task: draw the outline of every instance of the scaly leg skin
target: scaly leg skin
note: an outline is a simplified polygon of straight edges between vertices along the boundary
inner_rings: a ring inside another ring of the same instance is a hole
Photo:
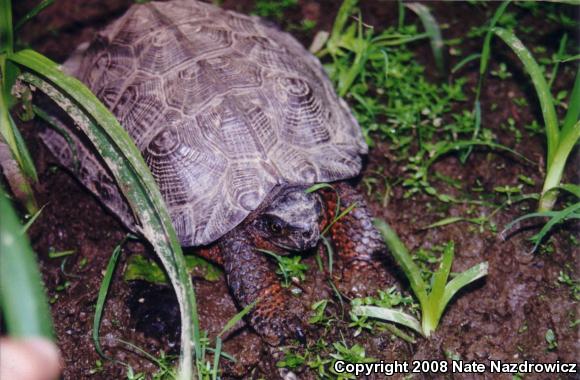
[[[366,274],[380,271],[382,264],[380,254],[387,253],[387,248],[379,233],[372,223],[372,217],[364,197],[347,183],[342,182],[333,184],[335,191],[327,190],[322,193],[327,212],[322,223],[327,224],[334,219],[336,210],[337,192],[340,199],[340,213],[352,204],[356,203],[355,208],[336,222],[330,229],[330,238],[335,249],[344,264],[343,277],[341,281],[347,283],[352,283],[354,293],[358,293],[356,280],[364,278]]]
[[[220,244],[228,283],[234,297],[242,308],[259,299],[258,303],[249,315],[249,323],[258,334],[271,346],[278,346],[284,344],[287,339],[297,339],[304,342],[304,329],[299,317],[302,308],[296,300],[282,287],[265,254],[260,252],[255,248],[267,248],[256,246],[256,241],[246,232],[238,230],[223,238]]]

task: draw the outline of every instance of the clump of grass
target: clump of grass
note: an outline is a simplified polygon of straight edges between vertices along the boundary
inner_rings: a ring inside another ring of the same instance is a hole
[[[580,70],[578,70],[568,104],[568,109],[563,120],[559,123],[557,117],[554,100],[548,84],[540,67],[530,52],[511,30],[500,28],[494,28],[492,32],[499,37],[511,48],[521,61],[526,71],[531,78],[540,103],[545,126],[547,146],[546,174],[538,209],[542,211],[551,211],[557,199],[557,193],[556,189],[560,184],[567,160],[573,148],[580,138]]]
[[[429,337],[436,329],[447,305],[459,290],[480,278],[487,275],[488,262],[480,263],[461,273],[448,282],[454,255],[454,243],[448,243],[444,250],[439,270],[432,274],[428,282],[423,278],[421,270],[411,257],[407,249],[394,232],[386,223],[380,220],[375,220],[375,225],[382,235],[387,245],[409,281],[415,296],[419,302],[421,310],[421,322],[410,315],[395,309],[383,307],[369,306],[358,306],[352,309],[354,314],[377,318],[404,325],[414,330],[424,336]]]

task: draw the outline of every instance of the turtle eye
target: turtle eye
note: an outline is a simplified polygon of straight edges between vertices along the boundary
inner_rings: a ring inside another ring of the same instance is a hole
[[[276,219],[272,219],[271,221],[270,219],[268,226],[270,230],[273,234],[280,234],[282,231],[284,227],[281,221]]]

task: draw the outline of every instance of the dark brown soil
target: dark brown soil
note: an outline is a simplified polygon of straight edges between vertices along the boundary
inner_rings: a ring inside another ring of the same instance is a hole
[[[302,287],[306,304],[324,298],[335,300],[329,309],[340,321],[329,330],[310,330],[311,340],[322,338],[328,342],[345,340],[348,346],[358,343],[365,348],[367,356],[388,361],[422,359],[443,360],[452,356],[486,363],[493,358],[515,363],[527,360],[538,362],[578,362],[580,346],[577,321],[578,304],[571,296],[570,288],[558,282],[559,272],[564,271],[578,277],[578,247],[572,237],[579,238],[577,224],[558,229],[550,238],[550,249],[532,255],[528,239],[538,227],[512,235],[505,241],[496,233],[469,223],[456,223],[440,228],[424,230],[420,228],[448,216],[466,215],[473,207],[463,204],[442,204],[427,196],[403,197],[404,190],[399,185],[393,188],[386,208],[377,197],[386,190],[380,186],[369,198],[374,214],[388,221],[411,250],[452,241],[457,245],[453,271],[459,272],[487,259],[489,263],[489,276],[464,291],[450,304],[437,331],[430,340],[419,338],[414,345],[392,337],[390,333],[364,332],[356,338],[348,327],[348,312],[343,317],[338,301],[311,256],[304,260],[311,268]],[[29,234],[38,254],[52,307],[58,341],[65,360],[64,379],[105,379],[124,378],[127,368],[113,361],[100,361],[91,339],[95,303],[106,265],[113,250],[127,232],[101,205],[64,171],[53,166],[50,156],[35,139],[33,126],[28,126],[25,132],[38,165],[41,180],[36,189],[39,202],[47,206]],[[518,175],[530,176],[537,185],[527,188],[526,192],[539,192],[542,181],[545,151],[542,138],[527,135],[516,145],[512,133],[498,127],[511,116],[521,125],[541,117],[534,96],[523,73],[505,80],[489,77],[483,92],[484,125],[493,129],[501,141],[538,164],[532,165],[492,152],[475,152],[463,166],[455,156],[443,157],[432,169],[460,181],[465,191],[480,185],[492,195],[495,186],[518,185]],[[123,12],[132,1],[106,0],[84,1],[62,0],[44,12],[21,32],[21,40],[57,61],[63,61],[79,43],[90,40],[94,33]],[[118,341],[128,341],[155,355],[173,350],[169,337],[159,340],[138,333],[128,307],[132,287],[121,278],[127,258],[134,253],[152,254],[143,244],[131,243],[126,246],[109,295],[101,330],[101,341],[107,355],[132,366],[135,371],[153,373],[157,368]],[[278,378],[275,363],[258,337],[246,327],[241,327],[226,340],[224,350],[239,359],[236,365],[227,364],[226,372],[246,378]],[[202,326],[212,338],[237,311],[223,278],[216,282],[194,278]],[[446,26],[443,32],[446,39],[464,36],[472,25],[481,25],[490,19],[496,4],[475,6],[462,3],[428,3],[439,23]],[[288,12],[285,23],[296,22],[306,17],[319,21],[314,31],[297,33],[300,40],[307,46],[318,29],[329,29],[340,3],[328,0],[304,0]],[[518,20],[534,29],[525,38],[526,44],[543,44],[554,51],[558,25],[518,8]],[[374,170],[381,170],[388,179],[398,176],[403,172],[386,143],[380,143],[370,153],[364,176],[373,176]],[[396,3],[377,1],[361,1],[362,19],[378,28],[396,23]],[[394,284],[405,289],[406,284],[391,262],[386,259],[384,275],[377,278],[364,275],[354,279],[364,293],[372,294]],[[531,201],[506,208],[491,217],[499,231],[510,221],[535,208]],[[428,43],[416,45],[419,58],[429,69],[428,75],[437,81]],[[253,1],[224,1],[224,6],[244,12],[253,10]],[[480,49],[481,39],[466,39],[462,48],[462,58]],[[478,71],[477,62],[459,72],[469,78],[468,88],[475,87]],[[50,250],[75,250],[68,260],[47,258]],[[424,374],[420,378],[482,378],[476,375]],[[552,329],[557,337],[558,348],[549,349],[545,337],[547,329]],[[493,49],[496,56],[516,62],[507,50],[497,43]],[[526,375],[525,379],[578,378],[571,375],[544,375]],[[569,88],[573,77],[564,75],[555,85],[556,90]],[[515,108],[510,100],[522,96],[529,101],[529,108]],[[15,4],[16,16],[21,15],[35,0]],[[457,189],[438,183],[440,191],[453,194]],[[301,378],[316,378],[314,373],[302,368]],[[578,168],[577,153],[568,166],[571,171]],[[490,214],[491,208],[475,208],[477,215]],[[568,173],[568,181],[577,181],[578,173]],[[503,378],[487,372],[483,378]],[[500,61],[491,59],[493,68]],[[452,57],[451,65],[461,58]],[[563,6],[570,15],[576,13]],[[501,375],[508,380],[513,375]]]

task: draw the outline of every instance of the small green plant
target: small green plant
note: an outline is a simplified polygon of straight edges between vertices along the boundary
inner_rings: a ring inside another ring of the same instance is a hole
[[[278,264],[277,274],[281,275],[283,278],[281,285],[284,287],[289,287],[294,282],[299,282],[304,281],[306,272],[309,267],[301,262],[302,257],[298,255],[286,256],[282,256],[268,250],[258,249],[260,251],[274,258]]]
[[[454,245],[450,242],[445,248],[439,270],[433,273],[429,283],[423,279],[421,269],[414,262],[407,249],[394,232],[384,221],[375,220],[375,224],[393,255],[408,279],[414,293],[419,302],[421,310],[421,323],[409,314],[390,308],[371,306],[358,306],[352,309],[354,314],[377,318],[401,324],[411,328],[426,337],[430,336],[436,329],[447,304],[460,289],[482,277],[487,275],[488,263],[484,262],[476,265],[454,277],[451,281],[447,282],[450,274],[454,253]]]
[[[539,212],[552,210],[557,198],[557,188],[560,184],[565,167],[567,159],[580,137],[580,69],[577,73],[568,103],[568,109],[563,120],[559,124],[555,108],[556,101],[552,95],[548,84],[540,67],[530,52],[511,30],[495,27],[492,32],[499,37],[511,48],[521,61],[526,71],[531,78],[540,103],[545,126],[547,146],[546,174],[538,208]]]
[[[545,340],[547,344],[547,347],[548,351],[552,351],[556,349],[558,346],[556,335],[552,329],[548,329],[545,334]]]
[[[314,314],[309,318],[308,323],[313,324],[319,324],[327,326],[333,321],[326,314],[326,308],[328,304],[328,299],[323,299],[312,304],[311,309],[313,310]]]
[[[572,298],[577,301],[580,301],[580,281],[578,280],[574,280],[571,275],[563,271],[560,271],[558,278],[558,282],[568,286],[570,289],[570,293]]]
[[[290,369],[297,368],[304,364],[306,357],[302,355],[296,353],[290,352],[286,352],[282,360],[278,361],[276,365],[280,368],[288,368]]]
[[[371,357],[367,357],[365,350],[362,346],[356,344],[350,347],[346,343],[340,342],[336,342],[332,344],[336,352],[329,355],[336,361],[343,361],[347,363],[371,363],[377,360]],[[356,378],[354,374],[346,373],[336,373],[334,370],[334,364],[331,369],[331,372],[337,376],[337,380],[352,379]]]

